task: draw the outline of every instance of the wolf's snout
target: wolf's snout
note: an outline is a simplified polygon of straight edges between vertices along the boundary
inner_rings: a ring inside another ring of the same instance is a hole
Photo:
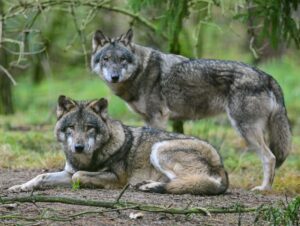
[[[119,78],[119,75],[114,75],[111,77],[112,81],[113,82],[118,82]]]
[[[75,152],[79,153],[83,152],[84,148],[84,145],[82,144],[75,144]]]

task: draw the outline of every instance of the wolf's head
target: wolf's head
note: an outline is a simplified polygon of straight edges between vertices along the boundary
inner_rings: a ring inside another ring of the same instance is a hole
[[[103,98],[99,100],[87,101],[76,101],[62,95],[58,97],[57,114],[57,121],[55,129],[55,134],[59,142],[63,144],[65,153],[69,157],[76,158],[80,161],[84,161],[88,164],[90,161],[94,152],[102,147],[106,143],[109,138],[109,132],[106,121],[108,120],[107,109],[108,101]]]
[[[92,70],[98,74],[101,78],[107,82],[112,83],[116,83],[123,82],[130,78],[138,68],[138,61],[136,57],[133,52],[132,41],[133,33],[131,29],[127,33],[115,38],[111,38],[107,37],[99,30],[95,32],[93,39],[93,53],[91,59],[91,66]]]

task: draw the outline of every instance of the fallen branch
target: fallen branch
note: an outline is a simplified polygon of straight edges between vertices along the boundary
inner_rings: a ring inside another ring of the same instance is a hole
[[[3,215],[0,216],[0,220],[3,219],[9,220],[16,219],[28,221],[39,221],[43,220],[62,221],[71,221],[75,218],[80,217],[86,215],[96,215],[109,212],[112,212],[130,209],[132,208],[117,208],[119,209],[100,210],[98,210],[94,211],[94,210],[79,212],[74,214],[68,215],[60,215],[56,214],[52,216],[45,216],[42,214],[40,214],[36,216],[32,216],[30,217],[19,214],[15,214]]]
[[[0,215],[0,219],[16,219],[30,221],[37,221],[44,220],[61,221],[70,221],[73,219],[66,218],[50,217],[39,217],[41,216],[35,217],[27,217],[19,215],[2,215],[1,217]]]
[[[197,214],[208,215],[212,213],[217,214],[222,213],[237,213],[254,212],[258,209],[255,207],[251,208],[247,208],[239,206],[240,207],[218,208],[205,208],[199,207],[179,208],[175,208],[166,207],[155,205],[151,205],[140,203],[133,202],[113,201],[112,202],[104,201],[86,200],[66,197],[33,195],[34,196],[10,197],[1,197],[0,202],[3,204],[18,202],[25,203],[36,202],[59,203],[69,204],[76,205],[91,206],[114,209],[125,209],[123,208],[142,211],[149,212],[161,213],[178,214]]]

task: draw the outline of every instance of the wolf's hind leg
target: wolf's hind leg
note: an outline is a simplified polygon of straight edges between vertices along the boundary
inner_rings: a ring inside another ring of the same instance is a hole
[[[194,194],[211,195],[219,194],[225,192],[228,186],[228,180],[227,175],[222,165],[220,157],[215,149],[210,145],[202,141],[194,139],[180,140],[161,141],[153,145],[150,160],[153,166],[160,172],[166,176],[169,180],[167,183],[155,182],[149,183],[144,186],[146,188],[151,188],[147,190],[157,190],[161,192],[179,194],[190,193]],[[156,189],[152,189],[153,186]]]
[[[139,190],[145,192],[164,193],[165,193],[165,187],[166,183],[162,182],[153,181],[149,180],[145,181],[144,181],[134,186]]]
[[[250,148],[252,148],[256,151],[259,156],[263,166],[263,181],[261,185],[255,187],[251,190],[270,190],[272,186],[273,181],[275,174],[275,168],[276,160],[274,155],[268,147],[265,142],[263,134],[263,129],[260,123],[252,124],[248,123],[250,124],[243,123],[242,125],[235,124],[238,126],[238,129],[241,134],[248,144]]]

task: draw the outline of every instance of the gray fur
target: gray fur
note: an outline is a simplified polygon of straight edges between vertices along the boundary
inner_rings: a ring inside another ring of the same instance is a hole
[[[256,150],[262,161],[264,170],[264,177],[262,185],[254,188],[258,190],[270,189],[272,184],[275,172],[275,165],[280,166],[287,156],[291,146],[291,134],[289,126],[281,88],[271,76],[260,70],[240,62],[218,60],[198,59],[192,60],[182,56],[163,53],[159,51],[132,43],[132,30],[118,38],[109,39],[101,33],[102,37],[97,39],[97,31],[93,41],[93,51],[91,65],[92,69],[102,78],[115,94],[127,102],[132,109],[141,115],[149,126],[164,129],[168,119],[179,120],[196,120],[226,112],[233,126],[247,142],[251,146]],[[264,139],[264,130],[269,130],[270,149]],[[110,57],[104,66],[103,57],[109,52]],[[119,56],[126,60],[121,65]],[[118,78],[113,81],[111,79],[116,73]]]
[[[103,188],[121,188],[128,183],[135,185],[141,191],[179,194],[188,193],[206,195],[215,195],[224,193],[228,187],[228,177],[218,153],[211,145],[197,138],[180,134],[171,133],[153,128],[143,127],[138,128],[125,126],[121,122],[113,120],[107,115],[107,100],[103,99],[91,101],[76,101],[61,95],[58,101],[57,116],[58,120],[55,127],[55,134],[58,140],[62,145],[66,158],[65,171],[52,173],[42,174],[23,184],[14,186],[8,190],[15,192],[32,190],[47,186],[67,185],[79,181],[81,186],[89,186]]]

